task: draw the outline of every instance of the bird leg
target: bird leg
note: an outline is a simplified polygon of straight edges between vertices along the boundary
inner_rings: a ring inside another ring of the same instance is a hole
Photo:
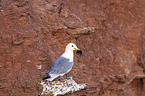
[[[59,75],[58,81],[61,81],[62,80]]]
[[[59,76],[58,81],[64,80],[67,79],[72,79],[69,77],[67,77],[67,74],[65,74],[66,78],[61,78],[61,76]]]
[[[58,81],[64,80],[66,78],[63,78],[60,76],[59,75]]]
[[[67,79],[67,80],[72,78],[68,77],[67,78],[67,74],[65,74],[66,78],[61,78],[61,76],[58,77],[58,81],[64,80]]]
[[[65,76],[66,74],[66,79],[71,79],[69,76],[68,78],[66,73]]]
[[[66,78],[67,80],[67,74],[65,74]]]

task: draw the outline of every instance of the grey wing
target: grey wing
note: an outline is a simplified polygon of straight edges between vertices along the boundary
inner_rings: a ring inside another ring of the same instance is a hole
[[[52,67],[49,72],[49,74],[64,74],[71,70],[73,65],[73,62],[69,62],[69,59],[68,58],[60,57],[57,59],[56,59],[52,66]]]

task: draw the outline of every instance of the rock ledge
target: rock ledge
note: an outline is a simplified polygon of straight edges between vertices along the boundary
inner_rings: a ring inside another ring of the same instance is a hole
[[[75,92],[75,91],[79,91],[83,89],[86,89],[87,88],[87,84],[77,84],[72,78],[72,77],[69,79],[67,79],[59,81],[55,81],[51,82],[48,81],[44,82],[46,81],[41,81],[40,85],[42,85],[43,89],[42,94],[41,92],[41,96],[46,95],[50,95],[48,96],[52,95],[51,96],[63,95]]]

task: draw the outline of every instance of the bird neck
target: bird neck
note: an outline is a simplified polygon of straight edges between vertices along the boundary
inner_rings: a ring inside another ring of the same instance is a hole
[[[73,51],[69,50],[65,50],[65,52],[61,55],[64,57],[70,59],[70,62],[74,62],[73,61],[74,54]]]

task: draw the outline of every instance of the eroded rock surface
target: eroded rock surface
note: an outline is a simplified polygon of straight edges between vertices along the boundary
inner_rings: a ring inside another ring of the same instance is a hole
[[[61,1],[55,0],[0,0],[0,93],[4,96],[24,96],[22,95],[33,96],[38,95],[42,90],[38,89],[39,83],[42,78],[46,76],[55,59],[59,57],[62,54],[67,43],[72,42],[76,43],[77,45],[83,52],[82,56],[75,54],[75,57],[73,69],[67,74],[74,77],[72,78],[78,83],[87,83],[89,87],[85,90],[71,94],[68,94],[68,96],[77,96],[81,95],[94,96],[145,96],[145,72],[144,74],[145,66],[145,48],[144,15],[145,17],[144,11],[145,9],[143,0],[122,0],[59,0]]]

